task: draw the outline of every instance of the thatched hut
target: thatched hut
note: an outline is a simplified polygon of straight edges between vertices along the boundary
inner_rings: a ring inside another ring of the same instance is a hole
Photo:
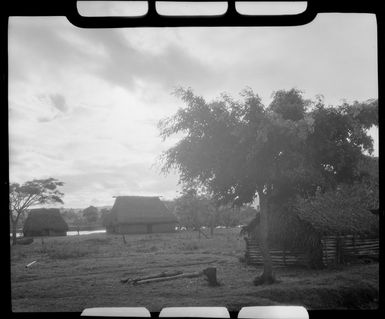
[[[170,212],[158,197],[132,196],[117,196],[110,213],[105,220],[105,225],[108,233],[127,234],[152,233],[157,233],[174,232],[177,221],[176,217]]]
[[[302,200],[294,206],[289,206],[284,209],[276,209],[271,212],[268,219],[269,227],[268,241],[273,264],[282,266],[291,265],[305,265],[316,268],[334,264],[339,264],[349,262],[361,257],[378,258],[379,250],[379,218],[368,210],[361,207],[358,203],[351,202],[347,199],[338,198],[338,194],[325,194],[322,199]],[[246,239],[246,252],[245,256],[248,263],[257,265],[263,262],[258,245],[258,225],[255,233],[249,233]],[[258,224],[258,216],[253,222]]]
[[[68,226],[62,217],[59,210],[60,209],[52,208],[49,209],[41,208],[39,209],[31,209],[25,222],[23,227],[23,231],[24,237],[49,236],[65,236],[68,230]]]

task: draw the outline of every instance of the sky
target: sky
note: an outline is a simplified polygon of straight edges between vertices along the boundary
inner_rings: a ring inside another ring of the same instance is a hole
[[[173,114],[184,104],[171,93],[178,86],[191,87],[198,94],[211,101],[225,91],[237,98],[240,91],[248,86],[261,96],[263,102],[268,106],[273,92],[280,89],[299,88],[306,98],[314,98],[318,94],[323,94],[326,105],[337,105],[343,101],[362,101],[378,97],[376,20],[373,14],[320,14],[309,24],[295,27],[231,28],[185,28],[83,29],[75,27],[64,17],[11,17],[9,24],[9,123],[10,181],[21,183],[32,179],[54,177],[66,184],[62,187],[64,207],[81,208],[114,204],[113,196],[126,195],[160,196],[164,199],[171,199],[177,196],[180,189],[177,172],[164,175],[160,172],[160,154],[178,141],[178,136],[162,142],[156,125],[160,120]],[[371,133],[375,141],[375,155],[378,155],[378,131],[372,128]]]

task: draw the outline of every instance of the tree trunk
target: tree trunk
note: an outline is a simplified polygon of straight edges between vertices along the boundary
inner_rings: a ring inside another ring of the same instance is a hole
[[[214,234],[214,213],[211,213],[210,224],[210,234],[212,238]]]
[[[264,266],[263,273],[259,277],[255,278],[254,283],[255,285],[264,284],[272,284],[275,280],[273,273],[272,261],[271,258],[268,245],[268,201],[267,196],[263,192],[259,192],[260,204],[260,212],[259,235],[259,246],[261,254],[263,258]]]
[[[12,221],[12,245],[16,245],[17,239],[17,221]]]

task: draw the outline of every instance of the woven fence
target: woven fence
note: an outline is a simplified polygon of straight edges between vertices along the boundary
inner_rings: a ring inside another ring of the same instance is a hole
[[[273,267],[283,267],[293,265],[307,265],[307,259],[306,255],[303,251],[299,250],[287,250],[271,249],[269,250],[272,261]],[[257,241],[252,241],[245,238],[246,244],[246,250],[245,255],[246,263],[250,265],[263,265],[263,258],[261,254],[260,255],[259,245]]]
[[[378,259],[379,253],[379,238],[366,238],[350,235],[346,236],[324,236],[321,241],[322,244],[323,262],[325,266],[336,264],[342,264],[355,259],[362,258],[367,258]],[[304,266],[308,265],[310,261],[308,256],[304,250],[282,250],[273,248],[269,250],[273,265],[274,267],[297,266]],[[258,242],[245,238],[246,244],[245,258],[248,265],[263,265],[263,258],[260,252]]]
[[[345,236],[326,236],[321,240],[323,249],[323,261],[325,265],[336,264],[341,264],[353,259],[367,257],[365,258],[369,258],[378,259],[379,255],[379,238],[370,238],[362,237],[351,235]]]

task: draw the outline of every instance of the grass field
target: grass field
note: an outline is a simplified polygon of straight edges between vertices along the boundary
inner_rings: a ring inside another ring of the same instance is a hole
[[[374,309],[378,307],[378,263],[354,265],[316,271],[302,268],[279,268],[275,270],[279,283],[267,286],[254,286],[251,281],[261,270],[251,266],[247,266],[239,262],[239,257],[243,256],[244,240],[238,237],[239,229],[217,229],[213,238],[197,238],[197,233],[183,232],[168,234],[126,235],[126,245],[121,236],[105,234],[44,238],[44,244],[39,237],[31,245],[11,247],[11,260],[12,308],[14,312],[54,311],[59,312],[65,311],[80,312],[86,307],[117,306],[145,306],[151,311],[157,311],[166,306],[224,306],[233,311],[239,310],[241,306],[284,304],[303,305],[309,309]],[[217,276],[221,285],[217,287],[209,287],[203,278],[186,278],[136,286],[120,283],[121,278],[144,276],[158,273],[166,270],[199,271],[210,266],[217,266]],[[38,261],[29,268],[24,267],[34,260]]]

